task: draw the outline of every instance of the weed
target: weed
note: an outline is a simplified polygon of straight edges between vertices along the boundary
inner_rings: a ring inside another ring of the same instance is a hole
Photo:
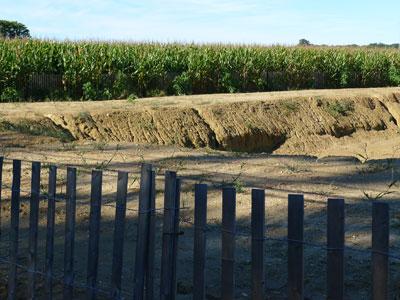
[[[360,158],[362,163],[364,164],[365,163],[369,160],[369,155],[367,149],[367,145],[368,147],[367,143],[365,143],[363,144],[362,153],[358,153],[357,152],[356,157]]]
[[[178,172],[184,169],[184,160],[179,158],[175,158],[175,152],[173,152],[171,156],[163,160],[161,160],[156,169],[156,173],[161,175],[164,170],[169,170],[171,169],[176,171],[177,172]]]
[[[8,87],[4,89],[0,95],[0,102],[15,102],[22,98],[21,97],[16,89],[12,87]]]
[[[94,163],[95,164],[90,164],[87,160],[85,156],[86,153],[83,151],[78,152],[77,154],[80,158],[82,162],[82,163],[86,169],[90,169],[93,168],[97,170],[104,170],[108,168],[108,167],[112,162],[115,158],[117,154],[118,154],[120,150],[120,146],[118,144],[113,154],[111,155],[109,159]]]
[[[239,179],[238,179],[234,181],[233,181],[232,185],[236,190],[237,193],[244,193],[244,188],[245,186],[243,182]]]
[[[384,190],[380,191],[376,193],[369,193],[364,190],[362,192],[366,199],[370,201],[375,201],[379,200],[388,195],[395,193],[396,192],[392,189],[395,187],[396,187],[399,180],[397,179],[393,179],[392,181],[388,183]]]
[[[332,117],[337,118],[341,116],[347,116],[352,112],[354,111],[354,103],[351,101],[337,101],[337,100],[334,102],[327,102],[325,106],[325,109]]]
[[[246,164],[245,162],[242,162],[240,166],[240,169],[238,174],[232,178],[232,180],[229,185],[230,185],[235,188],[237,193],[244,193],[245,184],[244,183],[241,179],[241,178],[243,174],[244,166],[245,168]]]
[[[76,144],[72,142],[73,143],[67,143],[63,142],[62,145],[64,151],[72,151],[76,149]]]
[[[252,122],[248,121],[246,121],[245,124],[246,128],[247,128],[251,131],[256,128],[253,124]]]
[[[359,156],[364,158],[363,165],[367,166],[362,169],[359,169],[359,174],[366,176],[366,175],[371,174],[379,173],[389,171],[391,172],[390,180],[387,182],[385,187],[379,191],[373,192],[368,192],[365,190],[361,191],[365,198],[370,201],[376,201],[381,199],[388,195],[392,194],[396,191],[393,189],[397,187],[400,180],[400,175],[397,170],[395,164],[393,163],[394,159],[387,159],[383,164],[382,162],[365,165],[369,161],[369,157],[367,151],[367,146],[365,143],[365,154]],[[393,157],[395,157],[396,148],[394,151]]]
[[[137,95],[133,94],[131,94],[127,97],[127,101],[132,104],[137,102],[138,98]]]
[[[284,110],[286,114],[293,113],[297,112],[299,109],[299,105],[298,103],[291,100],[285,100],[279,103],[279,104],[283,110]]]
[[[5,157],[3,158],[7,158],[11,153],[11,149],[9,147],[2,145],[0,145],[0,156]]]
[[[142,128],[148,131],[151,131],[156,129],[156,126],[153,120],[153,119],[149,120],[143,120],[140,124]]]
[[[63,142],[69,142],[74,140],[71,134],[67,131],[61,128],[57,128],[43,125],[39,123],[30,123],[26,121],[22,121],[18,123],[13,123],[6,121],[0,121],[0,131],[5,130],[17,132],[25,134],[33,135],[38,136],[46,136],[55,138]]]
[[[94,142],[92,145],[94,150],[102,151],[103,152],[106,148],[108,144],[106,141],[100,141],[98,142]]]
[[[283,173],[294,174],[310,172],[310,170],[302,167],[298,165],[294,164],[285,164],[285,169],[280,172]]]
[[[87,82],[82,85],[83,94],[83,100],[96,100],[97,98],[97,91],[96,89],[91,82]]]
[[[78,114],[78,118],[82,121],[86,121],[90,120],[91,116],[89,112],[85,111],[80,112]]]
[[[165,91],[158,89],[153,89],[155,90],[150,90],[147,94],[146,96],[151,97],[162,97],[166,96],[166,95]]]

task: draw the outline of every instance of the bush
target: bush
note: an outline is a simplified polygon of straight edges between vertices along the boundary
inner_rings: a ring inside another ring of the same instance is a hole
[[[95,89],[92,84],[93,83],[88,82],[84,84],[83,85],[83,100],[96,100],[97,98],[97,93]]]
[[[176,95],[185,95],[190,94],[191,88],[191,81],[188,75],[189,74],[184,73],[178,76],[177,76],[173,82],[173,89]]]
[[[0,96],[1,103],[2,102],[15,102],[17,101],[21,98],[18,92],[15,88],[9,87],[8,87],[4,89]]]

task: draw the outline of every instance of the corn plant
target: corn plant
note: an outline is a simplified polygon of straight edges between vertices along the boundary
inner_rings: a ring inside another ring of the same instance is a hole
[[[400,86],[400,52],[395,49],[356,47],[295,47],[246,45],[134,43],[83,41],[77,42],[28,39],[24,40],[0,39],[0,101],[17,101],[21,99],[36,101],[53,100],[68,100],[72,99],[93,100],[126,98],[132,94],[140,96],[193,94],[206,93],[225,93],[314,88],[317,74],[323,74],[323,82],[321,87],[330,88],[388,86]],[[53,87],[39,84],[32,85],[36,74],[56,74],[62,78],[61,83]]]

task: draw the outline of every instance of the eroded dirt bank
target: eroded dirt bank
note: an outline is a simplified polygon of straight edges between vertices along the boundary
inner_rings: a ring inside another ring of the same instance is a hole
[[[226,95],[192,96],[139,99],[132,103],[124,101],[53,103],[1,104],[0,119],[9,129],[30,131],[45,135],[50,132],[54,136],[58,135],[76,140],[89,140],[111,142],[131,142],[139,144],[175,145],[194,148],[207,147],[215,149],[247,152],[306,153],[315,153],[316,149],[326,147],[346,137],[354,137],[381,132],[387,137],[398,135],[400,120],[400,88],[328,90]]]

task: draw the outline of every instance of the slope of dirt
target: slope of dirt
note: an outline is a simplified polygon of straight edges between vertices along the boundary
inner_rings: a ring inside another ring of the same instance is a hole
[[[126,101],[115,101],[76,103],[49,103],[3,104],[0,113],[1,122],[11,124],[18,130],[20,124],[42,124],[43,128],[39,131],[46,135],[46,128],[51,129],[51,136],[57,137],[53,130],[58,129],[60,136],[80,140],[89,140],[111,142],[131,142],[139,144],[175,145],[193,148],[206,147],[223,150],[250,152],[269,152],[297,154],[316,154],[322,148],[331,146],[346,137],[359,136],[369,132],[384,132],[386,137],[397,136],[400,122],[400,88],[329,90],[246,94],[173,97],[141,99],[132,104]]]

